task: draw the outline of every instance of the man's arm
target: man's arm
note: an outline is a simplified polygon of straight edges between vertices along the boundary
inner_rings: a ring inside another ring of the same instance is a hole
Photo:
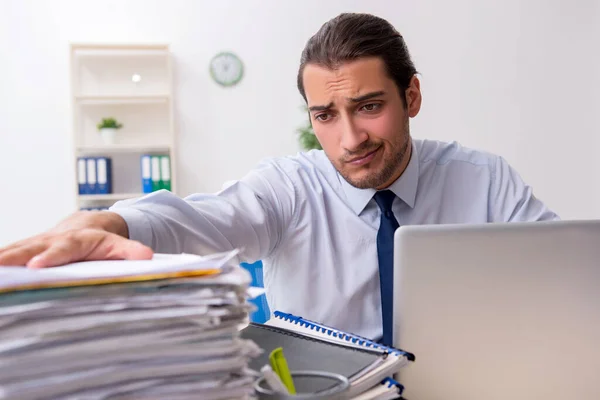
[[[141,198],[116,203],[110,210],[120,215],[127,222],[129,237],[150,247],[157,252],[207,254],[231,250],[238,247],[243,249],[238,260],[252,262],[268,256],[282,239],[293,219],[296,200],[296,190],[288,175],[278,163],[263,163],[244,177],[216,194],[195,194],[182,199],[167,191],[156,192]]]
[[[491,179],[489,191],[489,218],[490,222],[527,222],[553,220],[558,220],[559,216],[552,211],[540,200],[534,195],[532,187],[526,184],[516,170],[512,167],[501,157],[496,157],[494,162],[491,166]]]

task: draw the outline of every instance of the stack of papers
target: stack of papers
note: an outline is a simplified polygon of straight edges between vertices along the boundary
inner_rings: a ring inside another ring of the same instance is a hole
[[[253,342],[240,338],[239,327],[246,323],[251,306],[246,301],[251,276],[242,268],[228,264],[236,252],[203,257],[185,254],[177,255],[158,254],[148,261],[102,261],[82,262],[60,267],[36,270],[19,267],[0,267],[0,397],[21,400],[46,398],[59,399],[228,399],[245,398],[252,393],[253,375],[246,365],[261,352]]]

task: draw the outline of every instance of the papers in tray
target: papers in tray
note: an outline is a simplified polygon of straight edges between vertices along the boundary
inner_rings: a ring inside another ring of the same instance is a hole
[[[247,367],[249,359],[261,352],[253,342],[239,337],[239,326],[247,321],[250,305],[246,301],[251,276],[242,268],[228,264],[234,253],[225,253],[207,257],[188,255],[158,255],[150,261],[93,261],[40,270],[11,267],[0,268],[0,348],[0,397],[23,400],[44,398],[61,399],[198,399],[246,398],[252,391],[253,374]]]

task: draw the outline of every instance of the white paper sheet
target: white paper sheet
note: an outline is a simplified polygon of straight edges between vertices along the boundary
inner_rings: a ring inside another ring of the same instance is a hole
[[[14,266],[8,266],[0,267],[0,290],[6,290],[24,285],[32,285],[75,280],[119,278],[180,272],[184,272],[219,269],[223,268],[238,252],[238,249],[230,252],[214,254],[209,256],[200,256],[188,254],[155,254],[152,260],[110,260],[77,262],[62,266],[42,269],[32,269]]]

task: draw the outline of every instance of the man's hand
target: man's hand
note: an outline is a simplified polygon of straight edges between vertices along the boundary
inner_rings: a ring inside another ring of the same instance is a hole
[[[85,212],[75,213],[47,232],[22,240],[0,249],[0,265],[25,266],[32,268],[40,268],[51,267],[79,261],[118,259],[150,259],[154,252],[148,247],[138,242],[128,239],[127,223],[117,214],[110,212]]]

